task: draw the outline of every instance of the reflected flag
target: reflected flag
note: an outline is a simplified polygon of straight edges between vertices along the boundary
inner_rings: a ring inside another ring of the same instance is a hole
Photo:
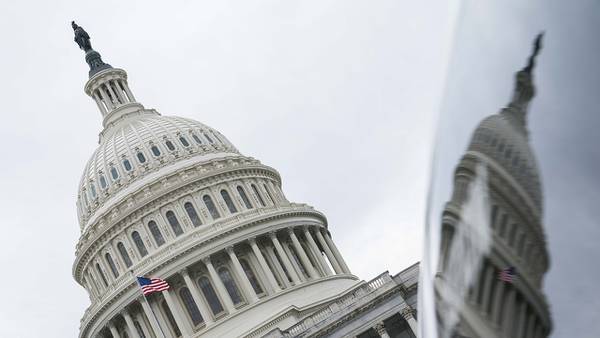
[[[508,283],[513,283],[515,278],[516,278],[516,271],[515,267],[511,266],[510,267],[500,270],[498,277],[501,280]]]
[[[169,289],[169,284],[165,281],[161,279],[157,278],[151,278],[153,279],[142,277],[137,277],[138,284],[140,285],[143,295],[146,296],[155,292],[160,292]]]

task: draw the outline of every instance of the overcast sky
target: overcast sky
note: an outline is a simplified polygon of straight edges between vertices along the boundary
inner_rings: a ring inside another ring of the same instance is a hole
[[[74,19],[89,32],[93,46],[110,65],[128,70],[130,87],[139,101],[163,114],[195,118],[223,132],[244,154],[252,156],[280,171],[284,190],[289,200],[308,203],[327,214],[333,237],[355,274],[367,280],[386,270],[396,273],[419,260],[433,121],[442,93],[455,2],[343,1],[300,1],[296,2],[268,1],[162,1],[159,5],[118,1],[49,1],[29,2],[3,1],[0,5],[0,30],[2,75],[1,92],[0,155],[4,163],[0,170],[0,222],[3,231],[0,240],[0,262],[4,275],[0,283],[0,337],[75,337],[88,300],[85,291],[72,280],[71,271],[75,245],[79,235],[75,206],[77,187],[84,165],[97,145],[101,122],[96,104],[82,92],[88,72],[83,53],[74,42],[70,21]]]
[[[484,10],[487,20],[477,24],[489,28],[471,36],[454,35],[457,1],[349,1],[317,0],[296,2],[268,1],[165,1],[157,3],[113,1],[4,1],[0,3],[0,29],[2,77],[0,84],[0,155],[4,162],[0,169],[0,265],[5,275],[0,280],[0,337],[76,337],[82,314],[89,303],[85,291],[72,280],[71,270],[78,233],[75,205],[77,187],[84,165],[97,145],[102,120],[95,103],[82,92],[88,73],[83,54],[74,43],[70,21],[74,19],[90,33],[93,45],[112,66],[127,69],[131,88],[139,102],[164,114],[195,118],[221,131],[245,154],[277,169],[282,175],[284,192],[291,201],[308,203],[327,214],[333,237],[355,274],[367,280],[388,269],[393,274],[420,260],[425,202],[435,118],[441,104],[454,38],[484,42],[496,55],[486,55],[493,64],[472,81],[460,84],[468,91],[487,90],[479,100],[465,103],[464,136],[484,116],[498,110],[509,98],[514,71],[522,66],[533,36],[541,27],[548,29],[548,41],[540,60],[538,93],[531,116],[532,141],[540,162],[546,200],[546,219],[553,264],[546,283],[553,309],[557,337],[570,336],[569,330],[592,325],[591,320],[599,317],[597,298],[576,299],[578,292],[589,292],[599,279],[577,279],[591,270],[577,261],[588,262],[597,249],[591,238],[599,238],[593,201],[598,201],[597,110],[594,99],[600,76],[596,66],[599,7],[590,0],[573,9],[556,1],[547,11],[524,8],[526,14],[509,13],[493,8]],[[458,136],[449,156],[455,162],[467,141]],[[466,53],[462,61],[475,63],[475,53]],[[582,250],[570,250],[583,242]]]

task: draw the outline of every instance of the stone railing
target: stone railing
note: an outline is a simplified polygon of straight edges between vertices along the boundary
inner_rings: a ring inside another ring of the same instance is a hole
[[[135,282],[135,276],[142,276],[148,274],[152,268],[156,268],[156,263],[161,263],[180,252],[197,243],[199,239],[209,239],[216,231],[232,229],[240,225],[253,222],[262,219],[266,216],[272,216],[283,215],[295,212],[302,211],[318,214],[324,217],[321,213],[309,205],[301,203],[290,203],[286,205],[280,205],[254,209],[207,225],[198,227],[193,231],[183,235],[178,240],[163,247],[135,264],[126,272],[122,274],[108,286],[91,306],[86,309],[80,323],[80,327],[84,328],[88,326],[92,320],[93,315],[97,313],[105,304],[108,300],[112,299],[120,292]],[[210,236],[205,236],[208,232]]]
[[[288,338],[299,337],[302,333],[311,328],[316,324],[323,322],[329,319],[341,309],[355,303],[358,299],[363,297],[367,294],[379,289],[387,285],[393,281],[388,272],[386,271],[370,281],[348,294],[343,296],[323,309],[317,311],[288,329],[283,333],[283,337]]]

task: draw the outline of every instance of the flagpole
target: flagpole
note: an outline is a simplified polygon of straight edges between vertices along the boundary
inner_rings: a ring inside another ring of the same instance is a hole
[[[152,306],[151,305],[149,299],[145,296],[147,295],[143,295],[144,298],[150,309],[155,321],[158,326],[159,329],[162,336],[162,338],[166,338],[166,336],[154,311]]]

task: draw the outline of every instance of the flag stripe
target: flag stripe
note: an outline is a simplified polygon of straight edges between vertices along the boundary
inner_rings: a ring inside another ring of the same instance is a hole
[[[168,290],[170,286],[167,282],[158,278],[153,278],[151,279],[143,277],[137,277],[139,285],[140,285],[143,295],[148,295],[157,292]]]

